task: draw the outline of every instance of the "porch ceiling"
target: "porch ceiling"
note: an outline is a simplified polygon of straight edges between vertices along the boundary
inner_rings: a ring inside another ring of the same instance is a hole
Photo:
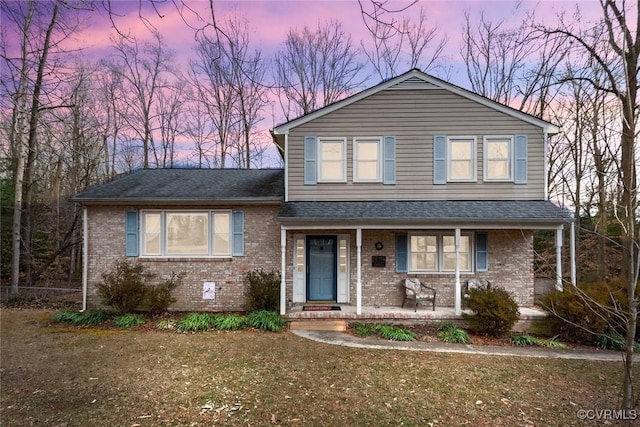
[[[481,224],[486,225],[491,224],[522,228],[548,226],[558,226],[573,220],[570,213],[548,201],[541,200],[537,201],[524,200],[508,201],[439,201],[295,201],[282,203],[278,219],[284,224],[355,224],[417,225],[447,225],[458,226],[462,224],[475,225]]]

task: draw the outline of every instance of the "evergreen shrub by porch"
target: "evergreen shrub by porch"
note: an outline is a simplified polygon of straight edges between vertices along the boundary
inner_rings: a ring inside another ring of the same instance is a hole
[[[280,289],[280,283],[281,277],[279,271],[274,271],[266,272],[261,269],[256,269],[246,273],[244,280],[246,288],[246,299],[245,308],[247,312],[267,310],[268,311],[278,311],[279,307]]]
[[[470,329],[476,332],[496,337],[503,337],[509,334],[513,326],[519,317],[519,312],[518,305],[510,294],[502,288],[495,287],[488,289],[471,289],[469,292],[469,308],[475,313],[472,315],[466,315]]]
[[[622,280],[614,280],[605,283],[597,282],[582,284],[578,287],[565,286],[563,291],[554,290],[543,297],[540,304],[550,315],[543,321],[543,331],[549,335],[557,335],[561,340],[589,345],[597,345],[611,348],[615,347],[606,337],[624,336],[626,332],[624,315],[628,310],[626,291],[626,283]]]

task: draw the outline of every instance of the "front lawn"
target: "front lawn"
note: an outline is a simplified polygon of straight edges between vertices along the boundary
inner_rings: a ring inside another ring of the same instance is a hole
[[[590,425],[577,417],[578,410],[615,409],[620,405],[621,363],[382,350],[353,349],[307,341],[288,332],[274,333],[253,330],[200,332],[189,334],[151,329],[127,330],[69,326],[50,322],[52,312],[37,310],[4,310],[0,311],[0,381],[0,425],[130,426],[293,425],[326,426],[436,425],[512,426],[535,425],[553,426]]]

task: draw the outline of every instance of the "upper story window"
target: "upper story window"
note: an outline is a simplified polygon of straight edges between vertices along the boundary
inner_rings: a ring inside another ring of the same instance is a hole
[[[192,212],[178,211],[143,211],[141,215],[142,225],[142,256],[231,256],[232,223],[231,212],[227,211]]]
[[[319,182],[346,182],[346,138],[323,138],[318,138],[318,150]]]
[[[447,138],[447,152],[448,170],[447,181],[476,181],[476,138],[468,136],[452,136]]]
[[[509,136],[491,136],[484,138],[484,180],[489,181],[513,181],[513,137]]]
[[[382,179],[382,138],[365,137],[363,138],[353,138],[353,178],[354,182],[380,182]]]

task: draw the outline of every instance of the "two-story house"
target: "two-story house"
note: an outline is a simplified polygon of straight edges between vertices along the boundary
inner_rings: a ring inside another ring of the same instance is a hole
[[[556,230],[558,283],[561,287],[561,248],[564,228],[573,226],[570,215],[547,199],[547,138],[560,130],[556,126],[413,69],[348,98],[274,128],[271,135],[284,157],[285,170],[144,170],[127,175],[74,197],[85,206],[85,295],[90,303],[96,303],[95,284],[114,261],[124,256],[135,257],[160,275],[183,271],[187,273],[184,285],[176,291],[175,310],[241,310],[244,299],[243,274],[254,268],[281,271],[281,314],[301,304],[342,304],[355,307],[356,316],[363,316],[366,307],[400,306],[404,296],[399,284],[406,277],[417,277],[437,289],[439,306],[452,307],[461,314],[461,284],[470,278],[481,277],[508,290],[522,307],[534,305],[533,238],[534,230]]]

